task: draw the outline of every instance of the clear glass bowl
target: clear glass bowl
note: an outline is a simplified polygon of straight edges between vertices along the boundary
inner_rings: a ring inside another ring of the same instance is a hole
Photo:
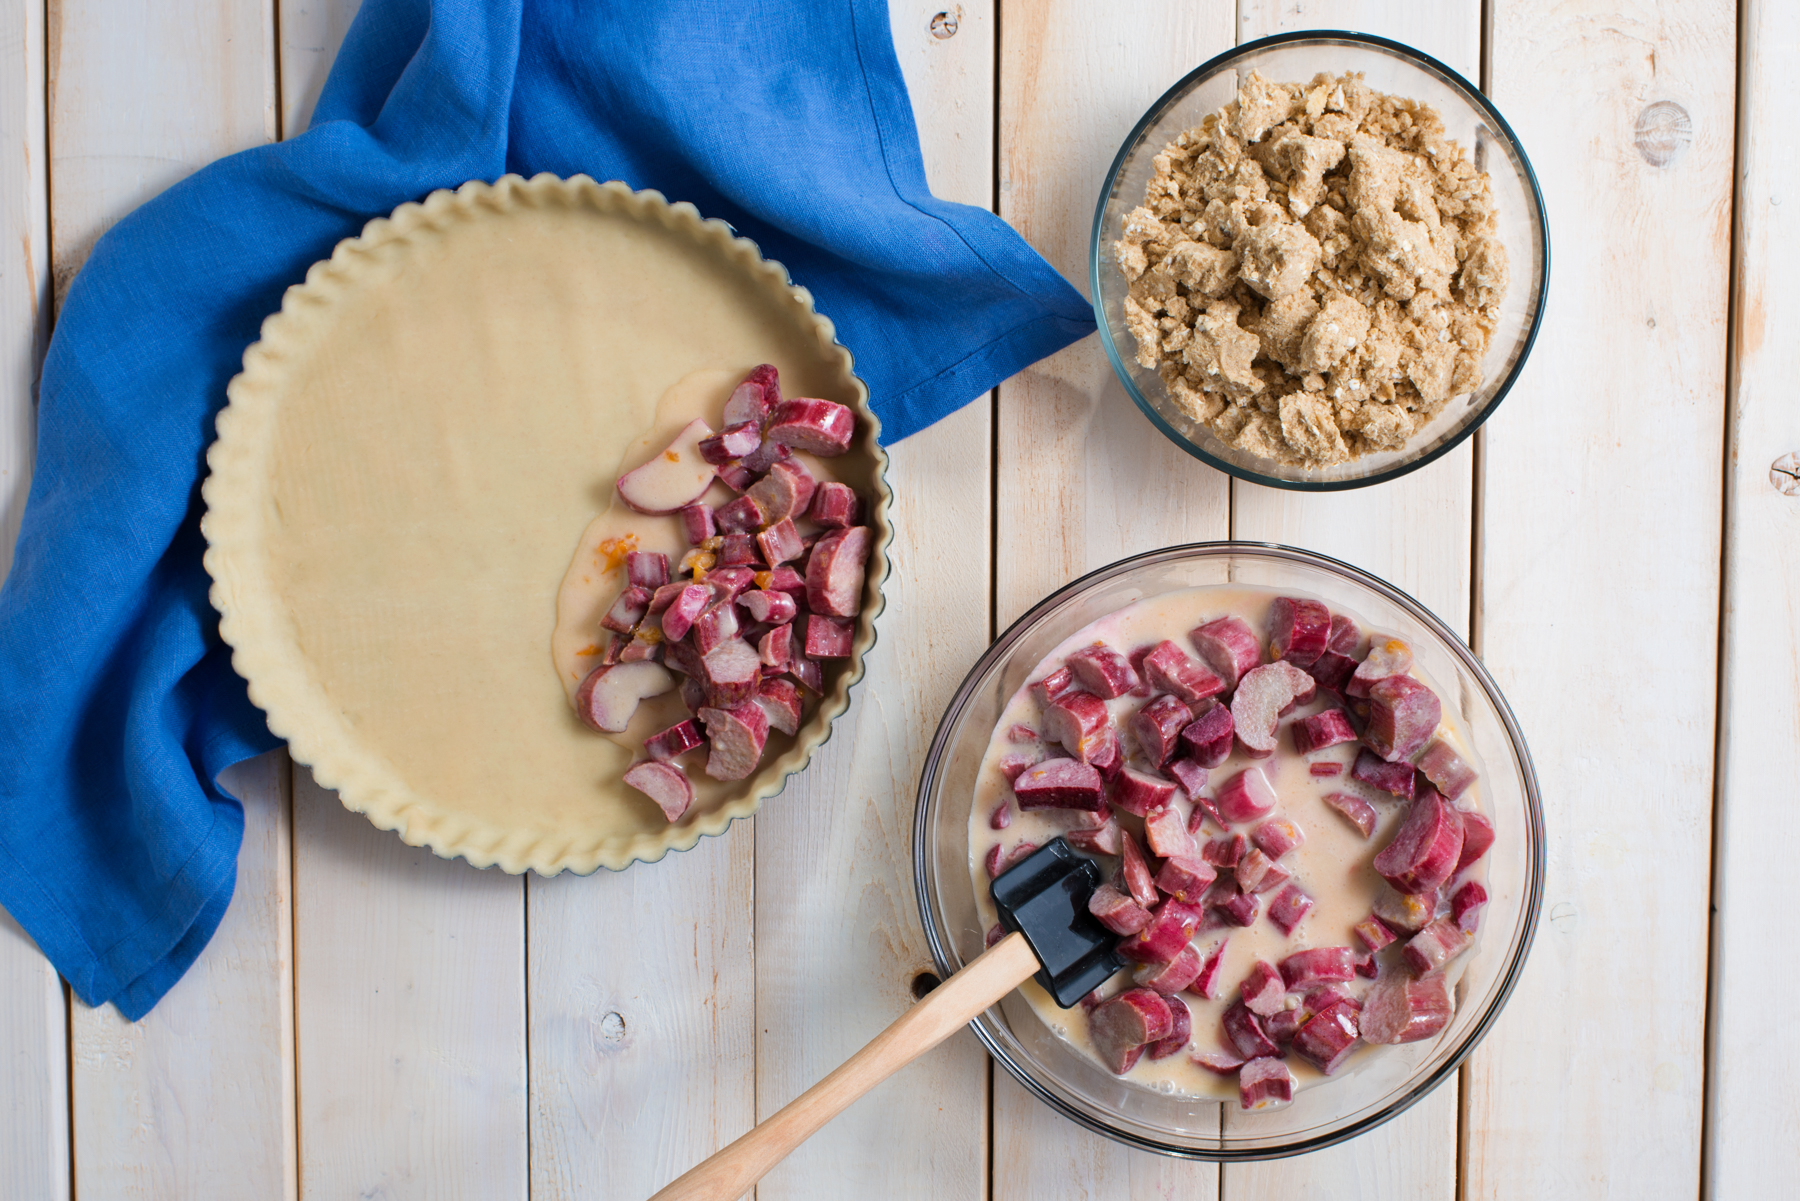
[[[1437,60],[1404,45],[1361,33],[1308,31],[1249,42],[1198,67],[1163,95],[1130,132],[1115,160],[1099,196],[1091,247],[1091,293],[1103,346],[1126,391],[1154,425],[1185,451],[1239,478],[1270,486],[1315,491],[1348,489],[1392,479],[1435,460],[1463,441],[1491,414],[1510,389],[1528,355],[1542,317],[1551,258],[1543,200],[1528,158],[1504,118],[1475,87]],[[1501,240],[1508,250],[1511,278],[1494,335],[1482,364],[1484,382],[1474,394],[1453,400],[1400,450],[1374,453],[1333,467],[1309,469],[1279,464],[1235,448],[1181,413],[1156,373],[1136,364],[1137,345],[1125,325],[1122,305],[1128,289],[1113,252],[1126,215],[1143,203],[1155,156],[1164,146],[1236,97],[1239,75],[1254,70],[1273,82],[1306,82],[1321,72],[1359,71],[1377,91],[1418,100],[1435,108],[1451,135],[1491,177]]]
[[[1544,829],[1533,771],[1523,738],[1500,691],[1478,659],[1446,625],[1406,594],[1355,568],[1309,552],[1267,544],[1222,542],[1179,546],[1129,558],[1077,580],[1042,601],[1001,636],[964,679],[934,736],[920,781],[914,840],[915,880],[921,915],[938,971],[957,971],[984,950],[984,932],[971,879],[968,830],[977,771],[1003,708],[1046,654],[1089,622],[1144,597],[1205,585],[1234,584],[1305,593],[1341,606],[1379,631],[1398,635],[1414,646],[1416,662],[1460,719],[1484,772],[1482,801],[1498,832],[1489,856],[1489,903],[1478,943],[1464,956],[1454,1019],[1436,1039],[1358,1052],[1339,1074],[1298,1092],[1291,1106],[1271,1112],[1243,1114],[1236,1105],[1161,1094],[1115,1077],[1053,1034],[1016,990],[976,1019],[972,1027],[999,1063],[1032,1093],[1082,1126],[1136,1147],[1173,1156],[1224,1161],[1270,1158],[1313,1150],[1359,1134],[1402,1111],[1453,1073],[1494,1021],[1513,987],[1533,937],[1541,901]]]

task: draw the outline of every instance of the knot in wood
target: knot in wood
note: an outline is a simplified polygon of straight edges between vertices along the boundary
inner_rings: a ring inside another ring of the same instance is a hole
[[[1782,496],[1795,497],[1800,496],[1800,452],[1789,452],[1776,459],[1770,470],[1770,482]]]
[[[953,37],[958,29],[961,9],[959,5],[955,11],[939,11],[930,20],[929,28],[933,37],[942,40]]]
[[[1646,106],[1639,115],[1634,130],[1634,144],[1645,161],[1655,168],[1668,166],[1680,157],[1692,140],[1692,123],[1688,112],[1681,106],[1671,101],[1659,101]]]
[[[626,1032],[626,1024],[622,1015],[616,1011],[609,1011],[600,1018],[599,1025],[599,1036],[604,1043],[618,1044],[624,1040]]]

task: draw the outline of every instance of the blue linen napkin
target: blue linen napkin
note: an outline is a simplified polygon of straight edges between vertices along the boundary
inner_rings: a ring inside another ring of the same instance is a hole
[[[655,5],[547,0],[366,0],[350,30],[305,135],[220,160],[139,209],[101,239],[64,303],[42,374],[36,470],[10,575],[0,590],[0,899],[85,1001],[140,1018],[176,982],[211,937],[232,895],[243,810],[214,781],[224,766],[277,746],[220,644],[201,561],[198,484],[225,386],[285,288],[369,219],[435,189],[508,173],[582,173],[660,190],[730,222],[808,287],[854,353],[890,441],[915,432],[1094,327],[1079,295],[995,215],[931,197],[883,0],[673,0]]]

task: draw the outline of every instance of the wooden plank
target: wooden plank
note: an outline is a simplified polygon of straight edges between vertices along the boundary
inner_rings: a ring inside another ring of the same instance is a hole
[[[72,1011],[75,1172],[83,1194],[104,1198],[296,1196],[289,851],[291,771],[285,751],[274,751],[229,769],[221,782],[244,803],[246,827],[234,898],[218,930],[193,968],[144,1019],[131,1024],[110,1006],[94,1010],[76,1001]]]
[[[1726,484],[1725,613],[1715,845],[1713,950],[1704,1193],[1713,1198],[1778,1197],[1800,1176],[1800,1040],[1769,1016],[1767,999],[1800,989],[1800,969],[1781,950],[1792,942],[1784,921],[1790,849],[1800,843],[1800,812],[1793,803],[1800,774],[1800,491],[1784,496],[1770,476],[1772,464],[1800,451],[1800,410],[1791,396],[1800,350],[1785,332],[1800,322],[1800,251],[1791,216],[1800,196],[1800,146],[1785,87],[1800,73],[1800,11],[1793,4],[1753,0],[1743,7],[1740,47],[1735,325]]]
[[[1097,339],[1087,339],[1030,368],[1000,388],[998,416],[997,628],[1004,628],[1044,595],[1087,571],[1127,555],[1170,544],[1228,536],[1227,478],[1179,451],[1139,413],[1115,378]],[[1000,213],[1085,294],[1093,208],[1106,172],[1125,135],[1153,100],[1186,72],[1233,43],[1236,11],[1227,0],[1173,6],[1138,0],[1095,8],[1029,0],[1005,5],[1000,51]],[[993,1196],[997,1199],[1217,1195],[1216,1166],[1178,1161],[1128,1149],[1065,1121],[995,1069]]]
[[[1670,9],[1644,0],[1605,4],[1518,0],[1492,8],[1490,92],[1532,156],[1552,219],[1556,261],[1548,316],[1523,379],[1486,433],[1479,644],[1528,736],[1543,795],[1548,839],[1544,923],[1517,992],[1465,1075],[1465,1194],[1471,1198],[1580,1195],[1688,1197],[1699,1191],[1710,820],[1712,814],[1728,280],[1732,200],[1736,5],[1716,0]]]
[[[279,7],[279,40],[281,137],[294,137],[306,129],[327,74],[351,22],[360,6],[360,0],[273,0]]]
[[[1278,542],[1312,549],[1360,566],[1412,593],[1467,639],[1472,561],[1474,447],[1472,441],[1432,465],[1392,483],[1349,492],[1309,495],[1233,481],[1233,538]],[[1307,1156],[1224,1168],[1224,1191],[1249,1196],[1329,1194],[1334,1197],[1453,1198],[1456,1192],[1458,1088],[1448,1082],[1400,1118],[1360,1138]],[[1239,0],[1240,41],[1305,28],[1350,29],[1384,36],[1419,48],[1471,79],[1480,78],[1482,8],[1480,0],[1460,0],[1425,6],[1403,0]]]
[[[295,997],[302,1197],[418,1196],[488,1200],[527,1196],[527,1164],[523,882],[519,878],[439,858],[373,826],[298,769],[294,797]]]
[[[927,743],[955,687],[987,642],[991,409],[981,400],[889,449],[897,536],[878,642],[867,662],[868,679],[804,776],[766,804],[756,820],[757,1113],[767,1117],[848,1058],[913,1002],[912,979],[931,967],[911,885],[911,825],[917,776]],[[762,1201],[863,1196],[978,1198],[986,1181],[986,1059],[965,1031],[872,1091],[765,1178],[756,1193]],[[952,6],[896,0],[889,10],[896,50],[911,93],[930,185],[937,196],[985,207],[991,205],[994,5],[987,0]]]
[[[6,235],[0,242],[0,386],[0,582],[6,577],[31,476],[35,386],[50,323],[45,130],[44,27],[41,7],[30,3],[10,6],[0,18],[0,160],[0,213]],[[64,988],[54,969],[12,919],[0,910],[0,1196],[63,1199],[69,1196],[67,1025]]]

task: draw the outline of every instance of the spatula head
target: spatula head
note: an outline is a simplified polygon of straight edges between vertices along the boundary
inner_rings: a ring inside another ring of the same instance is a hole
[[[1061,1007],[1070,1008],[1118,971],[1124,963],[1114,952],[1118,938],[1090,914],[1087,903],[1102,879],[1098,863],[1075,852],[1060,836],[1036,851],[993,881],[991,891],[1004,929],[1022,931],[1042,966],[1035,977]]]

